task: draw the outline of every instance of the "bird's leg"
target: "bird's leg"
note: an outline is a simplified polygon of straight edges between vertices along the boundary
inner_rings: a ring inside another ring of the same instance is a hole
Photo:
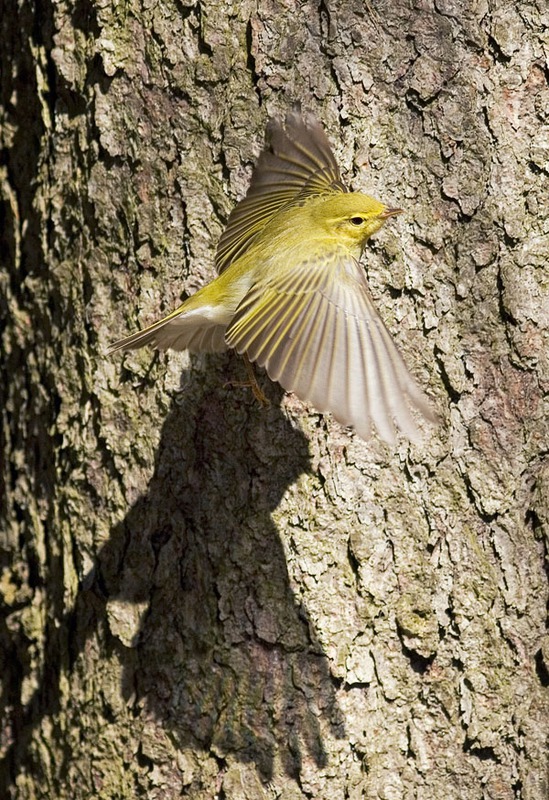
[[[229,381],[224,385],[247,387],[251,388],[254,396],[259,403],[264,408],[270,406],[270,402],[265,395],[258,384],[253,365],[245,353],[242,355],[248,376],[248,381],[242,382]]]
[[[249,380],[249,385],[256,399],[263,408],[269,407],[270,403],[258,384],[253,364],[244,352],[243,357]]]

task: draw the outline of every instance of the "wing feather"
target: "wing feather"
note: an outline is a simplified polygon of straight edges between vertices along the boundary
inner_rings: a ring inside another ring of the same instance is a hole
[[[342,323],[342,316],[336,313],[334,305],[327,303],[326,330],[330,332],[330,340],[327,345],[330,351],[341,353],[342,358],[347,360],[347,346],[345,334],[345,329]],[[329,360],[326,376],[326,403],[327,407],[338,407],[342,405],[339,393],[341,390],[337,383],[337,371],[334,358]]]
[[[270,276],[255,285],[244,298],[226,332],[226,343],[265,369],[271,378],[313,405],[320,411],[330,411],[341,424],[354,426],[361,437],[368,438],[373,423],[384,440],[392,442],[395,436],[395,424],[411,438],[417,438],[418,432],[410,409],[417,409],[430,420],[436,419],[428,401],[413,379],[373,304],[361,267],[346,251],[338,250],[330,260],[310,258],[285,271],[282,277]]]

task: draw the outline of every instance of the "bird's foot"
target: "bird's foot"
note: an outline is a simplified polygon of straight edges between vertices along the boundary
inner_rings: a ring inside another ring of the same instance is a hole
[[[248,375],[248,381],[229,381],[224,384],[225,387],[229,386],[234,387],[250,388],[254,396],[263,409],[270,406],[270,402],[263,392],[258,383],[254,370],[253,365],[244,354],[243,358]]]

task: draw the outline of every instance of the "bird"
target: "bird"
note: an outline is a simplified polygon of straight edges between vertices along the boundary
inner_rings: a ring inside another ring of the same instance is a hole
[[[150,345],[160,350],[187,350],[193,353],[216,352],[232,349],[266,371],[269,378],[322,412],[330,412],[342,426],[352,426],[360,438],[368,440],[374,427],[385,442],[395,442],[395,427],[411,440],[421,439],[412,410],[434,423],[437,418],[429,400],[414,380],[374,304],[360,260],[367,240],[402,209],[388,206],[365,193],[350,191],[342,181],[338,164],[320,122],[310,113],[293,106],[283,118],[271,118],[267,124],[266,145],[255,166],[246,196],[232,209],[215,254],[216,277],[161,320],[112,344],[109,353]]]

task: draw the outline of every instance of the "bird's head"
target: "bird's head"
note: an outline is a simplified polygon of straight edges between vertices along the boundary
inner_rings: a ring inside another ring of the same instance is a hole
[[[329,233],[335,236],[337,240],[351,249],[361,249],[367,239],[381,228],[387,219],[402,212],[402,209],[388,207],[370,196],[357,192],[351,192],[318,198],[313,211],[315,222],[321,225]]]

